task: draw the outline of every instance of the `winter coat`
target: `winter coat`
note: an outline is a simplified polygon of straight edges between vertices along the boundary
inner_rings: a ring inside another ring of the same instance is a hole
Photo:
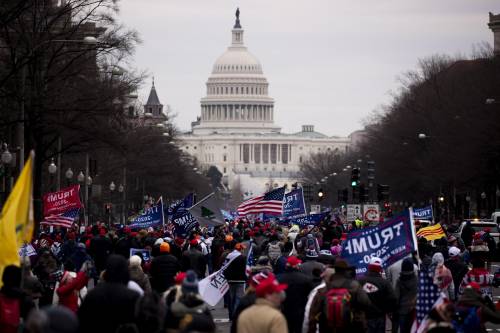
[[[162,255],[155,257],[152,261],[150,269],[151,281],[150,281],[152,289],[159,293],[166,291],[170,286],[174,285],[174,278],[176,274],[180,271],[180,266],[178,260],[174,256],[167,254],[162,254]]]
[[[234,258],[224,271],[224,275],[228,282],[229,283],[243,283],[247,281],[246,272],[246,264],[247,260],[245,256],[241,254]]]
[[[72,277],[70,272],[66,271],[63,276],[56,291],[59,300],[58,304],[66,307],[76,313],[78,309],[79,295],[79,291],[86,286],[88,282],[88,278],[85,272],[78,272],[74,278]]]
[[[129,267],[130,279],[138,284],[145,293],[150,293],[152,290],[151,285],[149,279],[140,266],[131,266]]]
[[[194,248],[190,248],[183,253],[181,261],[181,267],[182,271],[186,271],[191,269],[195,271],[199,279],[204,279],[207,267],[206,259],[202,252]]]
[[[127,288],[127,286],[119,283],[112,283],[104,282],[99,284],[94,288],[88,292],[81,305],[78,311],[78,315],[80,324],[80,333],[105,333],[116,332],[117,328],[123,325],[134,323],[135,319],[135,312],[136,302],[139,297],[138,293]]]
[[[360,279],[359,283],[361,284],[363,289],[367,294],[373,306],[366,311],[366,315],[367,319],[371,319],[384,317],[388,313],[392,313],[396,308],[397,299],[390,281],[389,281],[382,277],[380,273],[368,271],[364,277]]]
[[[416,305],[416,301],[418,285],[418,281],[417,277],[413,274],[407,276],[403,276],[398,279],[396,283],[395,294],[397,301],[397,313],[399,314],[406,315],[410,313],[415,309]]]
[[[181,332],[215,332],[215,324],[212,317],[209,306],[203,301],[199,295],[195,294],[190,294],[188,295],[183,295],[179,300],[172,303],[166,317],[165,324],[168,325],[166,332],[168,333]]]
[[[308,333],[316,333],[319,324],[319,333],[328,333],[332,330],[327,325],[325,314],[323,313],[324,307],[323,303],[324,297],[328,290],[335,288],[344,288],[348,289],[351,296],[351,307],[353,314],[353,322],[345,330],[335,332],[338,333],[351,333],[366,332],[366,322],[364,314],[365,310],[369,309],[373,306],[368,296],[361,286],[358,281],[347,278],[345,275],[339,273],[335,273],[327,284],[327,287],[319,289],[312,302],[309,314],[309,322]]]
[[[460,258],[451,258],[445,261],[445,265],[450,271],[452,275],[454,285],[455,289],[455,299],[458,294],[458,290],[461,283],[465,275],[468,271],[468,267],[464,264]]]
[[[250,292],[248,292],[241,298],[240,299],[237,307],[233,314],[233,319],[231,323],[230,333],[237,333],[237,325],[238,319],[241,313],[246,309],[255,304],[256,299],[256,295],[254,291],[253,290]]]
[[[240,333],[288,333],[287,323],[282,313],[274,307],[272,303],[262,298],[258,298],[255,303],[255,304],[244,310],[240,315],[237,322],[237,332]]]
[[[478,283],[480,286],[482,295],[493,299],[492,290],[493,276],[487,269],[483,268],[474,268],[468,271],[463,278],[460,287],[460,294],[462,294],[469,283],[474,282]]]
[[[312,278],[297,270],[293,269],[287,269],[285,272],[277,277],[280,283],[284,283],[288,285],[286,292],[286,298],[282,305],[283,313],[286,318],[290,332],[299,332],[302,330],[302,326],[304,315],[304,309],[306,305],[308,296],[313,287],[313,283]]]
[[[97,237],[92,239],[90,243],[89,252],[92,257],[93,257],[97,271],[100,273],[105,267],[106,262],[109,255],[111,254],[113,247],[111,240],[109,238],[102,236]]]

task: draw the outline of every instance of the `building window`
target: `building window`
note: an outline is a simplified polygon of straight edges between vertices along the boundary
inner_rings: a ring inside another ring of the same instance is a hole
[[[227,160],[227,155],[223,155],[223,161],[226,162]]]
[[[286,172],[288,170],[285,168],[283,168],[283,171]]]
[[[135,115],[135,113],[134,106],[130,106],[129,105],[128,110],[129,117],[134,117]]]
[[[250,145],[248,144],[243,144],[243,163],[247,164],[249,163],[250,149]]]
[[[277,144],[271,144],[270,151],[270,160],[272,164],[276,164],[277,162]]]
[[[254,162],[258,164],[261,163],[261,144],[254,144]]]
[[[248,168],[246,167],[243,169],[246,171],[248,171]]]
[[[198,148],[195,146],[192,148],[196,150]]]
[[[303,162],[303,158],[301,155],[299,158],[299,163],[302,163]]]
[[[223,171],[224,174],[227,173],[227,168],[225,167],[224,166]]]
[[[288,162],[288,151],[289,145],[287,144],[282,144],[281,147],[282,151],[281,152],[281,161],[283,164],[287,164]]]
[[[223,149],[226,149],[228,147],[224,146],[223,145]]]
[[[262,144],[262,161],[264,164],[268,164],[269,162],[269,144]]]
[[[189,146],[186,146],[186,150],[190,149],[189,148]]]

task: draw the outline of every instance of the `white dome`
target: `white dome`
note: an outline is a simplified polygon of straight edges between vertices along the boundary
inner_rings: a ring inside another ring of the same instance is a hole
[[[260,63],[256,57],[249,52],[247,50],[245,47],[231,47],[217,59],[213,67],[212,74],[229,73],[239,73],[258,74],[262,74],[262,68]]]

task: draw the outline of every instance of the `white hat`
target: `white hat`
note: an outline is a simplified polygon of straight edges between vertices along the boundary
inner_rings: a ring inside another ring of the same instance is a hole
[[[369,262],[369,265],[377,266],[382,267],[382,263],[383,263],[382,259],[377,257],[372,257]]]
[[[129,265],[132,266],[141,266],[142,259],[139,256],[135,255],[134,255],[129,258]]]
[[[155,242],[154,245],[157,246],[155,245],[160,245],[165,241],[161,238],[158,238]]]
[[[460,249],[454,246],[453,246],[449,248],[448,253],[450,257],[454,257],[460,255],[461,252]]]

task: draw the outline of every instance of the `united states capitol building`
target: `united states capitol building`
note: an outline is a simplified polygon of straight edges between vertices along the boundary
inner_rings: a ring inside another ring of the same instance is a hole
[[[206,84],[206,96],[201,99],[201,116],[193,123],[190,131],[179,136],[179,148],[196,158],[198,164],[205,170],[214,165],[223,175],[223,183],[229,189],[238,188],[248,196],[260,194],[270,188],[291,184],[300,180],[300,163],[308,158],[309,154],[324,151],[331,151],[341,154],[347,152],[351,143],[351,136],[347,137],[328,136],[314,131],[314,125],[302,125],[302,131],[295,133],[282,133],[280,128],[274,121],[274,99],[269,96],[269,83],[264,74],[263,69],[258,59],[250,53],[244,43],[244,32],[239,19],[239,11],[237,11],[236,21],[232,30],[231,44],[227,49],[215,62],[211,73]]]

